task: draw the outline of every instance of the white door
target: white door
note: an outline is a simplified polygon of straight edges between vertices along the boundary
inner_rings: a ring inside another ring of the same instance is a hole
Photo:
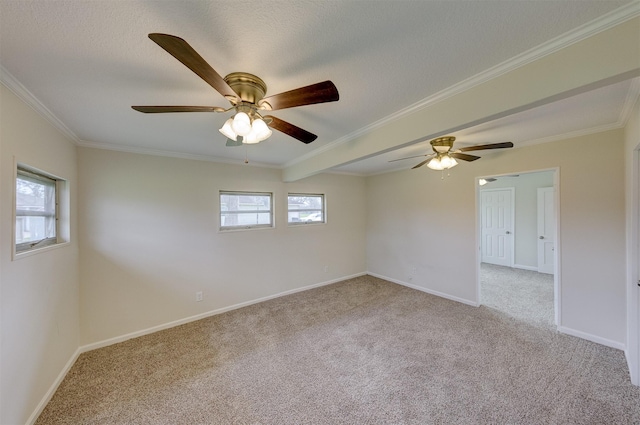
[[[513,210],[513,188],[506,188],[504,189],[489,189],[480,191],[481,201],[481,230],[482,244],[481,248],[482,256],[482,262],[510,267],[512,266],[513,238],[512,218]]]
[[[548,187],[544,188],[538,188],[537,204],[538,252],[538,272],[550,274],[554,274],[555,242],[555,224],[554,201],[555,196],[553,187]]]

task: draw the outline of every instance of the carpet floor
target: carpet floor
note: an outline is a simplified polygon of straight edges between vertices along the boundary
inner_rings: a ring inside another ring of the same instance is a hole
[[[476,308],[437,297],[369,276],[365,276],[257,304],[82,354],[40,416],[36,424],[482,424],[640,424],[640,389],[631,385],[623,352],[562,334],[487,305]]]

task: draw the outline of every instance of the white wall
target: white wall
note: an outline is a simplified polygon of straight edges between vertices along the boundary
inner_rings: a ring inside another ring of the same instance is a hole
[[[615,130],[552,143],[483,154],[482,160],[457,166],[441,181],[441,172],[434,172],[426,167],[369,177],[367,181],[367,255],[368,271],[472,303],[477,303],[476,286],[476,232],[475,179],[480,176],[517,173],[560,167],[560,239],[561,329],[617,346],[623,346],[626,340],[625,295],[624,169],[618,165],[623,161],[623,130]],[[603,152],[607,153],[607,161],[602,161]]]
[[[544,187],[554,187],[554,173],[549,171],[544,172],[524,173],[517,176],[519,177],[501,176],[495,181],[486,184],[479,190],[513,187],[515,194],[515,208],[514,239],[515,250],[514,267],[537,270],[538,265],[537,256],[538,233],[537,228],[537,189]]]
[[[0,298],[1,320],[0,381],[0,424],[24,424],[29,419],[76,351],[79,344],[79,303],[78,258],[76,226],[76,148],[70,141],[4,86],[0,83],[0,236]],[[15,189],[14,168],[15,160],[32,166],[67,180],[70,188],[70,220],[71,240],[69,244],[12,261],[12,211],[14,207],[13,193]]]
[[[361,177],[326,174],[287,184],[283,183],[280,170],[110,151],[87,148],[79,148],[80,233],[82,298],[81,317],[83,345],[95,343],[263,297],[365,272],[365,180]],[[218,190],[261,191],[274,192],[276,229],[225,232],[218,232]],[[325,193],[327,206],[327,224],[290,227],[286,223],[287,192]],[[195,291],[204,291],[204,302],[195,302]]]
[[[627,358],[632,382],[636,385],[640,385],[640,319],[638,314],[640,307],[640,290],[636,283],[640,281],[639,261],[640,257],[640,248],[638,244],[640,236],[640,171],[639,167],[640,131],[640,101],[636,101],[631,117],[625,128],[625,173],[627,257],[627,313],[628,327]]]

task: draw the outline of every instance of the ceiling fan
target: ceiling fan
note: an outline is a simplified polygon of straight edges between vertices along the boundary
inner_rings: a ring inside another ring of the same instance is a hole
[[[150,33],[149,38],[190,69],[228,100],[232,106],[226,108],[215,106],[132,106],[133,109],[145,113],[196,112],[222,112],[235,111],[234,116],[228,119],[219,132],[228,137],[227,146],[240,146],[244,144],[254,144],[264,140],[271,136],[271,128],[284,133],[306,144],[315,140],[318,136],[303,129],[271,115],[261,115],[265,111],[270,111],[339,100],[339,94],[334,84],[329,80],[285,92],[265,97],[267,87],[263,80],[252,74],[237,71],[222,78],[184,39],[172,35],[157,33]]]
[[[390,162],[420,157],[428,157],[426,159],[415,166],[412,169],[418,168],[426,164],[430,168],[436,170],[442,170],[451,168],[458,164],[457,159],[470,162],[478,159],[481,157],[462,153],[464,152],[480,150],[510,148],[514,146],[512,142],[507,142],[479,145],[460,148],[452,151],[453,144],[456,138],[452,136],[447,136],[434,139],[430,141],[434,153],[426,154],[397,159],[389,161]]]

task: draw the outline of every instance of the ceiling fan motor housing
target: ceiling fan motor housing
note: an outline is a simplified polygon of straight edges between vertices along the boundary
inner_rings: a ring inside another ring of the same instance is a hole
[[[433,139],[430,143],[434,151],[438,153],[445,153],[450,151],[456,138],[452,136],[448,136],[446,137],[442,137]]]
[[[241,101],[249,103],[256,104],[266,95],[267,87],[264,81],[258,77],[252,74],[241,72],[234,72],[224,77],[225,82],[237,93],[241,100]]]

